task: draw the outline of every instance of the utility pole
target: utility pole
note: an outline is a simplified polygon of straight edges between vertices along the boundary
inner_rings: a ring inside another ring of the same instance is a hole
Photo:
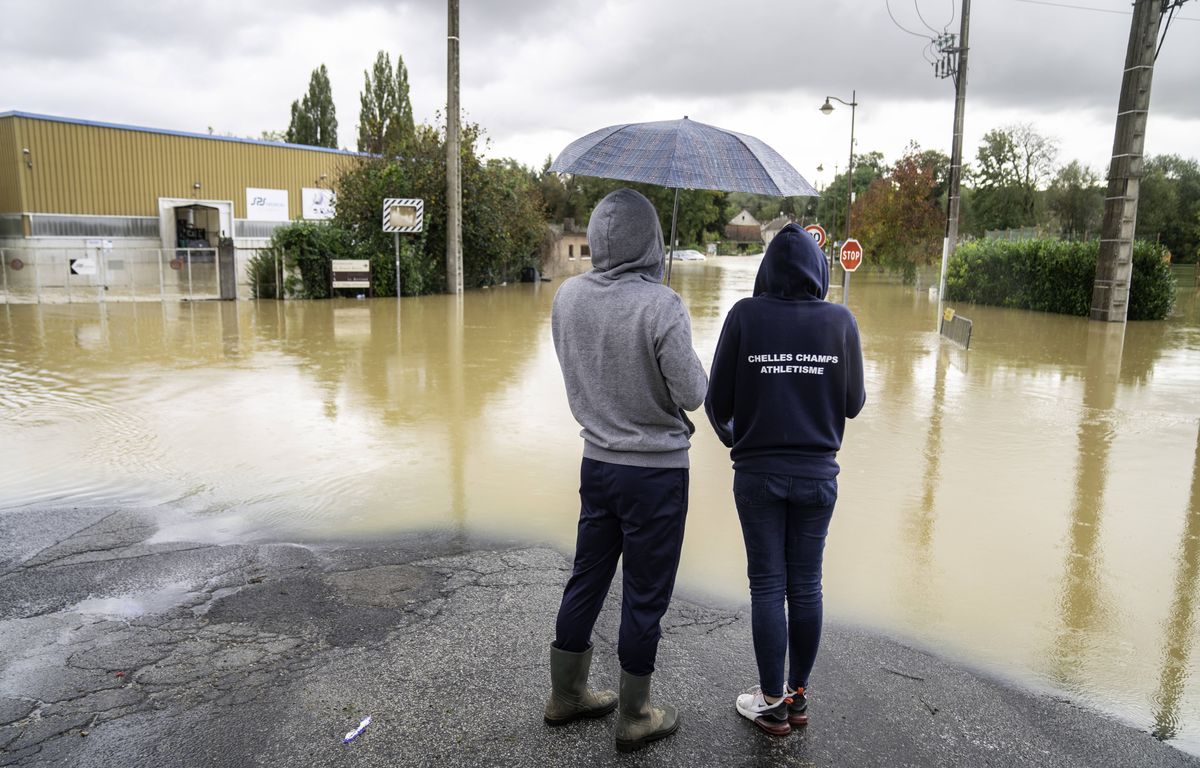
[[[954,76],[956,93],[952,147],[949,173],[947,221],[940,275],[938,299],[939,303],[938,324],[942,321],[941,305],[944,300],[948,263],[956,249],[959,221],[963,131],[967,73],[970,0],[963,0],[961,14],[959,39],[956,47],[951,35],[939,40],[939,44],[946,57],[938,67],[938,73],[940,77]],[[949,57],[957,53],[957,65]]]
[[[1094,321],[1124,323],[1127,317],[1129,287],[1132,270],[1132,255],[1140,182],[1143,172],[1143,150],[1154,63],[1157,51],[1159,29],[1163,11],[1172,4],[1172,0],[1135,0],[1121,89],[1101,234],[1100,248],[1094,283],[1090,317]]]
[[[461,199],[460,140],[459,71],[459,0],[448,0],[448,35],[447,40],[448,62],[448,93],[446,141],[447,209],[446,254],[446,292],[452,294],[461,294],[463,290]]]

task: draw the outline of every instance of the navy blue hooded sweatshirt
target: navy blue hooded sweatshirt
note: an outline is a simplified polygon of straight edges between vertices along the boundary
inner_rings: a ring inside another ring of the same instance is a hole
[[[863,364],[859,331],[853,314],[844,306],[823,301],[828,289],[827,259],[807,232],[794,223],[786,225],[769,244],[756,280],[753,297],[740,300],[729,311],[716,348],[705,405],[707,415],[722,443],[731,448],[734,470],[822,479],[836,477],[839,470],[836,458],[844,432],[845,419],[857,416],[865,402]]]

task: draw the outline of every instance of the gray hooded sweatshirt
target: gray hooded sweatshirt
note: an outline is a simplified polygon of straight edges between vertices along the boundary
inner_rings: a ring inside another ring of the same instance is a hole
[[[564,281],[555,296],[552,312],[552,333],[572,413],[583,428],[584,457],[611,463],[644,467],[687,468],[692,425],[684,413],[702,405],[707,385],[706,373],[693,348],[689,316],[678,294],[660,282],[663,274],[663,239],[656,211],[645,197],[631,189],[620,189],[606,196],[593,211],[587,227],[593,270]]]

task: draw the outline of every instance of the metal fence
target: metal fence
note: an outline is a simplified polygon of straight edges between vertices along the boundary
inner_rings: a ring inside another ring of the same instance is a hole
[[[969,349],[973,327],[972,321],[956,313],[954,309],[947,308],[944,312],[940,329],[941,335],[953,342],[958,344],[965,349]]]
[[[0,303],[73,303],[77,302],[201,300],[237,297],[240,272],[235,255],[224,256],[217,248],[195,249],[0,248]]]

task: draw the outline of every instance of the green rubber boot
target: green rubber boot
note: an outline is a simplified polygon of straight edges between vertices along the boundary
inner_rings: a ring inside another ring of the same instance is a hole
[[[674,707],[665,704],[662,708],[649,706],[651,675],[637,676],[622,671],[620,682],[619,711],[615,731],[616,749],[621,752],[631,752],[641,748],[652,742],[670,736],[678,729],[679,717]]]
[[[549,726],[562,726],[582,718],[595,718],[607,715],[617,707],[617,695],[611,691],[592,691],[587,684],[592,656],[592,648],[576,653],[557,649],[552,643],[550,650],[551,693],[545,708],[544,719]]]

